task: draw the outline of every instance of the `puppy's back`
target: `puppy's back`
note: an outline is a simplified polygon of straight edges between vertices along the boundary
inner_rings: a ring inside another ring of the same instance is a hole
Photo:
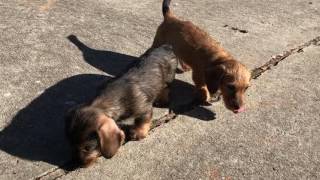
[[[169,7],[170,0],[163,0],[163,6],[164,20],[158,28],[152,47],[156,48],[164,44],[169,44],[173,46],[174,51],[178,58],[182,60],[192,67],[196,68],[200,65],[205,66],[207,62],[206,61],[210,59],[215,59],[218,57],[223,57],[232,58],[230,54],[221,47],[219,42],[215,41],[208,33],[190,21],[186,21],[178,19],[172,12]]]
[[[162,45],[161,47],[147,50],[140,58],[141,60],[132,67],[129,71],[118,78],[109,83],[107,88],[110,90],[109,88],[119,89],[123,89],[124,87],[123,85],[129,86],[133,85],[142,86],[150,86],[155,88],[156,87],[165,83],[168,83],[173,80],[175,74],[175,70],[177,66],[177,61],[173,52],[172,46],[166,45]],[[163,87],[158,87],[161,88]]]
[[[124,74],[120,77],[108,83],[94,103],[99,106],[103,106],[104,109],[108,109],[116,112],[117,116],[121,116],[126,112],[131,112],[140,113],[135,111],[139,109],[146,109],[142,107],[137,108],[136,106],[150,106],[160,93],[169,83],[173,81],[175,75],[175,71],[177,66],[177,61],[173,52],[172,47],[167,45],[164,45],[159,48],[153,49],[148,50],[145,54],[141,56],[141,61],[135,64],[128,72]],[[119,107],[126,107],[124,108],[117,108]]]

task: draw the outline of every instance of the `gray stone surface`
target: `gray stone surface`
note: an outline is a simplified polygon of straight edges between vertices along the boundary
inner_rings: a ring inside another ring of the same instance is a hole
[[[320,46],[307,48],[303,53],[292,56],[265,74],[253,83],[249,92],[247,112],[239,115],[235,115],[225,110],[221,103],[214,104],[210,109],[216,112],[216,119],[208,121],[193,118],[188,115],[182,116],[158,128],[145,140],[138,142],[130,142],[122,148],[120,153],[110,160],[101,159],[97,165],[87,169],[78,170],[67,175],[65,179],[88,179],[93,177],[99,179],[214,179],[230,178],[235,179],[318,179],[320,175],[320,147],[319,138],[320,134],[319,109],[320,101],[319,68]]]
[[[224,108],[221,102],[216,103],[211,107],[199,107],[156,129],[143,141],[127,143],[115,157],[108,160],[100,158],[98,163],[87,169],[81,169],[65,174],[63,170],[57,168],[70,160],[63,133],[63,113],[69,107],[91,97],[97,85],[106,78],[117,75],[129,64],[149,47],[157,27],[162,20],[161,10],[161,1],[150,0],[146,1],[86,0],[50,1],[32,0],[24,1],[13,0],[0,2],[0,78],[0,179],[27,179],[39,177],[43,179],[53,179],[57,177],[65,179],[217,179],[225,178],[242,179],[320,179],[319,115],[320,109],[319,64],[320,55],[319,46],[310,46],[300,53],[292,55],[254,81],[248,93],[248,112],[236,116]],[[293,0],[271,1],[229,0],[219,1],[173,0],[172,7],[177,16],[187,19],[204,28],[240,60],[251,68],[264,64],[270,57],[308,41],[319,35],[320,2],[316,1]],[[192,83],[189,72],[178,76],[177,87],[184,87],[176,98],[180,102],[188,99],[192,86],[186,82]],[[167,109],[156,109],[155,118],[166,114]],[[247,29],[248,33],[242,33],[231,28]],[[75,35],[78,39],[69,40],[70,35]]]

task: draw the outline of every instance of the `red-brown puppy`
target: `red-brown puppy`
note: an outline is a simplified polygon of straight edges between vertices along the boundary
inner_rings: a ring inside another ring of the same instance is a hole
[[[218,42],[211,38],[209,34],[199,28],[189,21],[182,21],[175,17],[169,8],[170,0],[164,0],[162,9],[164,17],[164,20],[157,30],[152,47],[155,48],[160,46],[163,44],[170,44],[173,46],[174,52],[178,58],[184,70],[188,69],[188,67],[192,67],[192,77],[198,93],[199,100],[203,102],[208,102],[210,98],[210,94],[214,94],[219,90],[221,90],[226,107],[235,113],[243,112],[245,110],[244,105],[245,92],[249,85],[251,75],[248,69],[234,58],[220,46]]]

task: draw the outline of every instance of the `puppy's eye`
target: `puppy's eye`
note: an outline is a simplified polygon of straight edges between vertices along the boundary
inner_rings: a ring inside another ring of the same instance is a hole
[[[85,152],[89,152],[94,150],[97,149],[98,145],[98,142],[96,140],[92,140],[87,142],[86,143],[83,148],[84,153]]]
[[[89,134],[85,141],[85,143],[83,145],[83,151],[85,152],[89,152],[97,148],[98,146],[98,137],[97,133],[93,132],[94,133]]]
[[[249,85],[245,87],[245,91],[251,86]]]
[[[87,144],[84,148],[85,152],[86,150],[87,152],[92,150],[93,149],[92,146],[88,145]]]
[[[236,90],[235,86],[230,84],[226,86],[228,90],[232,92]]]
[[[94,140],[98,139],[98,136],[96,132],[93,132],[89,134],[87,138],[88,141]]]

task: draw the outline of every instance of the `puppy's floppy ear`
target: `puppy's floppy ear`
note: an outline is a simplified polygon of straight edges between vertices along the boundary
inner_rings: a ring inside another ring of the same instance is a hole
[[[101,153],[104,157],[109,158],[111,158],[117,151],[124,141],[125,137],[124,132],[121,130],[119,128],[113,119],[110,118],[104,115],[100,115],[98,118],[98,124],[97,133],[99,137],[99,141]]]
[[[216,93],[218,90],[222,82],[223,78],[225,74],[225,66],[222,64],[219,64],[208,67],[205,71],[205,78],[207,87],[211,94]]]

